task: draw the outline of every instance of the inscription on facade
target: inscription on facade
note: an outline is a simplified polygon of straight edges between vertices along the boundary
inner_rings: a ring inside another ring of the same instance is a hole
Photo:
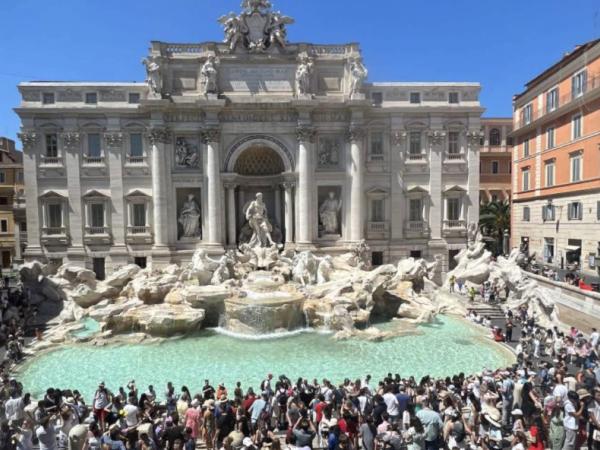
[[[227,111],[219,114],[219,120],[222,122],[296,122],[298,118],[297,112],[291,111]]]
[[[223,67],[220,81],[220,85],[224,91],[259,93],[260,92],[292,92],[295,71],[295,67],[290,65],[278,65],[267,67]]]

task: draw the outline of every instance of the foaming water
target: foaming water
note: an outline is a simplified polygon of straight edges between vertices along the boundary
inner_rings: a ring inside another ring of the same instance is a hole
[[[260,334],[252,334],[238,333],[219,326],[220,327],[209,328],[209,330],[218,334],[238,339],[254,341],[271,340],[286,338],[296,336],[305,333],[316,333],[320,331],[313,328],[300,328],[295,330]],[[331,334],[331,331],[323,331],[324,334]]]
[[[134,378],[141,390],[153,383],[160,397],[167,380],[179,387],[186,384],[192,392],[199,392],[206,377],[216,384],[222,382],[230,389],[239,380],[244,388],[251,386],[256,388],[267,373],[284,374],[293,379],[300,376],[312,379],[328,378],[337,383],[346,378],[354,379],[369,374],[378,380],[389,372],[419,378],[428,374],[436,377],[451,375],[461,372],[474,373],[487,368],[506,367],[514,362],[514,356],[504,348],[483,337],[483,332],[469,325],[463,320],[450,317],[441,317],[436,322],[419,327],[423,334],[400,337],[379,342],[354,339],[339,341],[326,334],[305,329],[262,336],[236,336],[223,329],[204,330],[196,336],[180,339],[165,340],[159,343],[97,346],[82,344],[72,344],[28,360],[17,375],[28,391],[38,398],[50,386],[54,387],[79,389],[89,402],[99,382],[104,380],[113,392]],[[381,324],[379,328],[386,329],[387,324]]]

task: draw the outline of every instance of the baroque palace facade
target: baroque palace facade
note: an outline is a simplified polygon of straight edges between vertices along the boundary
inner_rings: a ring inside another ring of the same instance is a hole
[[[246,206],[260,191],[266,203],[274,240],[291,247],[337,253],[365,239],[370,246],[375,265],[413,255],[431,259],[440,254],[445,272],[453,256],[466,245],[467,224],[478,220],[481,113],[478,83],[365,83],[367,75],[358,44],[326,45],[286,42],[286,26],[294,20],[271,10],[268,0],[248,0],[242,13],[221,17],[226,37],[223,43],[175,44],[152,41],[149,56],[144,60],[148,79],[142,83],[29,82],[18,85],[23,101],[16,110],[21,119],[27,199],[28,245],[24,258],[78,263],[94,269],[99,277],[126,263],[157,266],[188,261],[199,246],[211,253],[221,253],[250,239]]]

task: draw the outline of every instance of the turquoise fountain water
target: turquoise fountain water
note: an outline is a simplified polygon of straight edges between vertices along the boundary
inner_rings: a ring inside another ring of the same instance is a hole
[[[515,358],[505,349],[484,337],[482,331],[460,319],[440,316],[436,323],[422,326],[423,334],[392,339],[380,343],[356,339],[336,341],[327,335],[311,332],[303,332],[273,339],[250,340],[236,338],[208,330],[195,337],[165,341],[159,344],[107,346],[97,347],[81,344],[73,345],[35,357],[26,363],[18,374],[27,391],[39,396],[47,387],[76,388],[83,392],[87,399],[91,399],[99,381],[105,380],[113,391],[133,378],[142,389],[152,383],[161,394],[167,381],[171,381],[177,386],[187,385],[192,392],[200,390],[205,377],[216,383],[223,382],[231,388],[238,379],[244,387],[252,386],[256,388],[266,373],[284,374],[293,379],[299,376],[321,379],[325,377],[337,382],[346,378],[364,377],[368,372],[378,379],[389,372],[420,377],[425,375],[444,376],[461,372],[474,373],[486,368],[496,368],[511,365]]]

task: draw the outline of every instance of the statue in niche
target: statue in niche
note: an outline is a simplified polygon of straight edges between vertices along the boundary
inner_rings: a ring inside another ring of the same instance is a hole
[[[182,237],[191,238],[197,238],[201,236],[200,226],[201,212],[199,205],[195,200],[195,196],[192,194],[188,194],[187,199],[179,215],[178,221],[182,226],[183,230]]]
[[[310,95],[310,83],[314,65],[312,61],[304,51],[299,57],[299,63],[296,72],[295,76],[296,88],[296,95],[299,97],[307,95]]]
[[[339,234],[339,229],[338,216],[342,206],[342,202],[336,198],[336,192],[330,191],[326,200],[322,204],[319,209],[320,218],[326,234]]]
[[[352,59],[350,64],[351,82],[351,87],[350,94],[351,98],[356,94],[360,93],[362,89],[363,84],[368,75],[368,71],[362,62],[361,58],[357,57]]]
[[[320,167],[337,167],[339,164],[340,144],[338,140],[333,138],[324,138],[319,141],[318,162]]]
[[[266,206],[264,202],[262,193],[257,193],[255,200],[251,202],[244,213],[246,219],[252,231],[252,236],[249,242],[250,248],[259,247],[269,247],[276,245],[273,240],[271,234],[273,229],[271,224],[269,221]]]
[[[150,93],[153,98],[162,98],[162,82],[161,67],[159,63],[159,57],[155,56],[150,56],[142,60],[142,63],[145,65],[147,73],[147,78],[146,80],[150,89]]]
[[[199,166],[200,160],[198,152],[196,146],[189,145],[186,139],[182,137],[178,137],[176,141],[175,149],[176,159],[176,165],[182,167],[196,168]]]
[[[201,74],[202,92],[204,95],[211,94],[218,94],[218,86],[217,77],[218,73],[216,65],[217,61],[214,55],[210,55],[207,59],[201,69]]]

